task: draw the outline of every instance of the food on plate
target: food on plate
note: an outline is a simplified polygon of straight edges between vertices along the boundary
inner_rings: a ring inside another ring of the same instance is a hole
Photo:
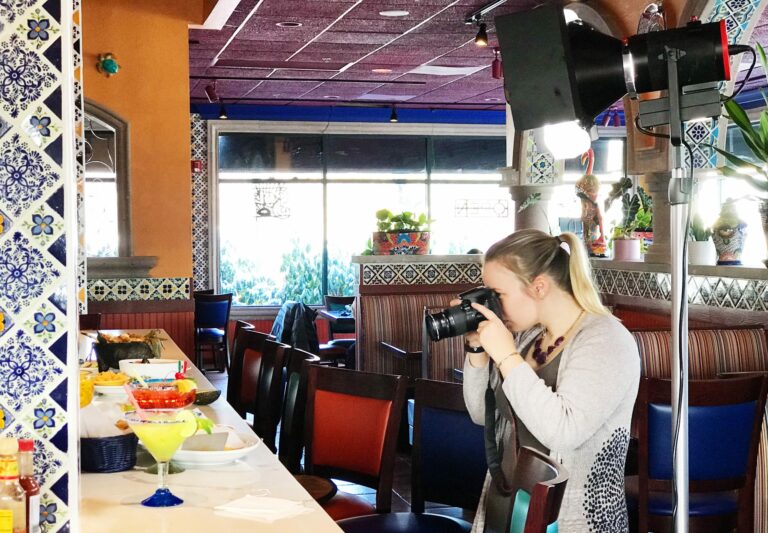
[[[80,396],[80,408],[84,407],[90,404],[93,398],[94,392],[94,383],[92,373],[81,371],[80,374],[79,388]]]
[[[129,376],[121,372],[105,371],[99,373],[93,377],[93,383],[98,386],[122,386],[130,380]]]
[[[115,422],[115,426],[121,430],[125,430],[128,429],[129,425],[124,419],[121,419]]]

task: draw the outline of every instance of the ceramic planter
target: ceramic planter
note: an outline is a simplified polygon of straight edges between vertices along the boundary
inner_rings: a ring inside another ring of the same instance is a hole
[[[746,223],[739,218],[735,203],[732,201],[727,201],[722,205],[720,215],[713,226],[713,233],[712,238],[717,251],[718,260],[716,265],[741,265],[741,256],[746,238]]]
[[[688,250],[689,264],[694,265],[714,265],[716,260],[717,255],[714,244],[709,238],[707,241],[688,241]]]
[[[428,254],[429,248],[429,232],[374,232],[372,237],[373,251],[373,255],[424,255]]]
[[[617,261],[642,261],[640,242],[642,242],[638,239],[614,239],[613,244],[614,255],[613,259]]]
[[[632,237],[643,241],[646,248],[650,246],[653,242],[653,230],[646,231],[645,229],[641,231],[636,231],[632,232]]]

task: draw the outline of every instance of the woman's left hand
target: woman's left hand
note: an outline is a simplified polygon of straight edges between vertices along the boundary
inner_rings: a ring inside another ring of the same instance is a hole
[[[497,364],[509,355],[518,352],[513,335],[499,317],[492,311],[483,305],[476,303],[472,303],[472,307],[483,315],[487,319],[479,324],[477,330],[481,344],[485,350]]]

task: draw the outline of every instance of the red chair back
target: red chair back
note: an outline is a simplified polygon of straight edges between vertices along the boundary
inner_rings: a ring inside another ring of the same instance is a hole
[[[241,328],[235,340],[235,348],[232,358],[231,373],[228,384],[228,392],[227,397],[233,407],[243,418],[246,412],[255,405],[259,373],[261,365],[261,357],[265,340],[272,339],[271,335],[247,328]]]

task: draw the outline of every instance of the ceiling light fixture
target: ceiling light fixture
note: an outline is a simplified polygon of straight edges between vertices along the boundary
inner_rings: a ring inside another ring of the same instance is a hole
[[[484,98],[485,103],[486,102],[500,102],[501,100],[501,98],[494,97]]]
[[[208,99],[209,103],[215,103],[219,101],[219,96],[218,96],[216,84],[217,84],[216,79],[212,84],[208,84],[204,89],[206,96]]]
[[[224,120],[228,118],[226,111],[225,105],[223,104],[220,105],[219,114],[219,119],[220,119]]]
[[[385,10],[379,12],[380,17],[381,16],[390,17],[402,17],[407,16],[411,13],[410,12],[405,10]]]
[[[335,100],[339,99],[340,98],[339,96],[331,95],[327,95],[323,96],[324,99]]]
[[[392,71],[392,69],[386,68],[375,68],[371,70],[371,72],[376,73],[384,74],[393,72]]]
[[[499,48],[495,47],[494,49],[494,58],[491,65],[491,74],[494,79],[503,79],[503,74],[502,63],[499,57]]]
[[[487,27],[485,23],[483,23],[478,20],[478,28],[479,28],[474,40],[476,46],[483,47],[488,46],[488,36],[486,31]]]
[[[287,21],[283,21],[285,22],[280,22],[276,23],[276,26],[284,28],[292,28],[301,27],[303,24],[299,22]]]
[[[395,123],[399,122],[396,107],[395,105],[392,105],[391,110],[391,112],[389,120],[390,123]]]

